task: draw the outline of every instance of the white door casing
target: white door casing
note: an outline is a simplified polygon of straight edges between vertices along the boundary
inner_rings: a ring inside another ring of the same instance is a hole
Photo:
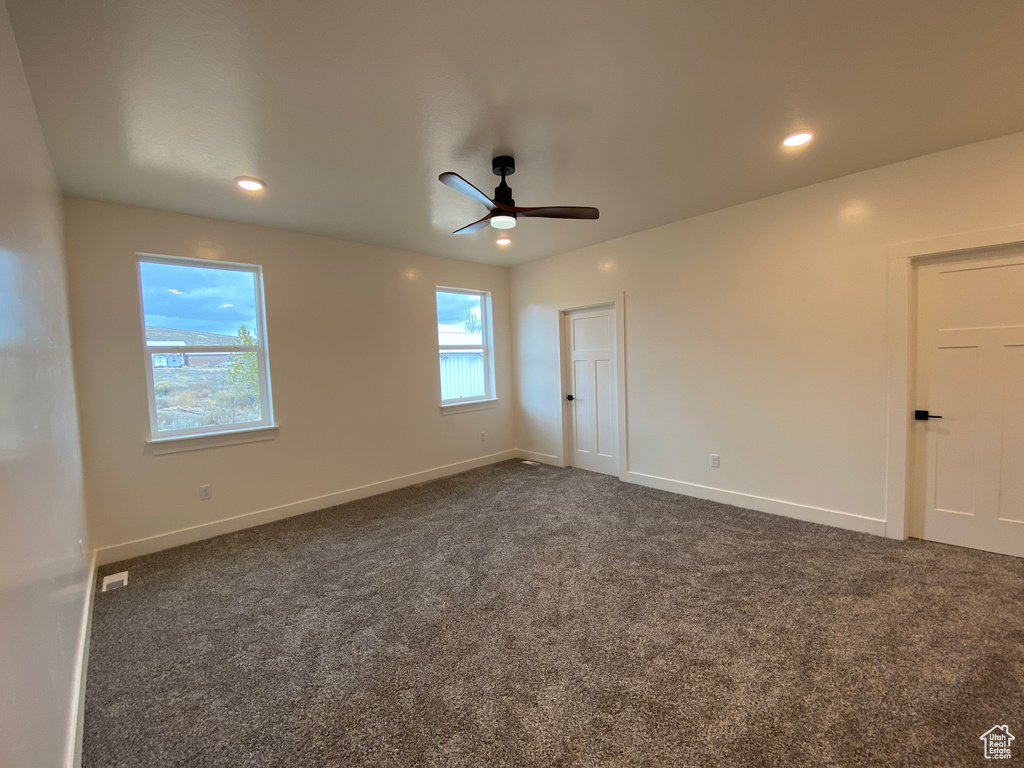
[[[912,451],[910,536],[1024,557],[1024,253],[1005,257],[938,261],[917,267],[916,370],[913,407],[941,417],[912,423]]]
[[[616,329],[615,306],[605,306],[567,312],[563,314],[566,381],[571,400],[567,400],[569,436],[566,464],[588,470],[618,476],[618,431]]]

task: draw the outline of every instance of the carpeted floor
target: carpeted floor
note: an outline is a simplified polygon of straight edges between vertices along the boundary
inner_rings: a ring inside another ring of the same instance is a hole
[[[631,485],[585,471],[506,463],[107,567],[100,574],[130,569],[129,587],[96,597],[88,675],[84,765],[98,766],[516,766],[983,766],[981,733],[1005,723],[1024,745],[1024,560],[915,541],[897,542],[799,522]],[[1024,760],[1024,746],[1014,746],[1014,761]]]

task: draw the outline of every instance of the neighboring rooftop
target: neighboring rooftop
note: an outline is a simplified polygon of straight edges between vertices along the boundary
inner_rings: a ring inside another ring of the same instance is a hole
[[[205,332],[146,326],[146,339],[153,346],[170,346],[175,343],[187,346],[221,346],[238,344],[238,340],[234,336]]]

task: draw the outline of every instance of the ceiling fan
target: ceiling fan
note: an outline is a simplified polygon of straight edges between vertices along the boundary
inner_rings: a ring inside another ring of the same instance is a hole
[[[506,177],[515,173],[515,159],[509,156],[499,156],[492,159],[493,174],[501,176],[501,181],[495,189],[493,200],[459,175],[453,172],[442,173],[438,178],[441,182],[458,192],[482,204],[489,209],[488,214],[481,219],[455,231],[454,234],[467,234],[479,231],[489,225],[497,229],[509,229],[515,226],[518,217],[534,217],[572,219],[599,219],[599,210],[593,207],[569,206],[517,207],[512,196],[512,191],[506,182]]]

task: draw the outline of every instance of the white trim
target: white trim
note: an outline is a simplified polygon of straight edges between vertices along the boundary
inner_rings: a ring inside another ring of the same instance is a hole
[[[207,259],[136,253],[136,270],[140,317],[144,352],[150,426],[149,443],[165,438],[202,436],[220,434],[225,431],[201,427],[173,430],[159,430],[156,401],[153,359],[155,355],[169,354],[227,354],[251,352],[256,354],[261,420],[247,423],[257,427],[270,427],[274,424],[263,286],[262,266],[258,264],[245,264]],[[253,330],[257,341],[256,345],[200,345],[150,346],[147,339],[145,300],[142,270],[143,263],[171,265],[249,273],[253,277],[255,320],[256,326]]]
[[[93,550],[85,586],[79,630],[75,653],[72,689],[69,705],[68,721],[65,742],[64,768],[80,768],[82,761],[82,752],[84,737],[85,697],[92,617],[92,611],[98,565],[97,560],[97,551]]]
[[[911,312],[913,297],[911,287],[914,262],[922,259],[975,253],[991,249],[1024,245],[1024,223],[999,228],[949,234],[924,240],[893,244],[888,247],[887,313],[887,434],[885,536],[905,540],[909,529],[908,503],[909,443],[912,418],[910,400],[911,370],[912,360],[910,349],[912,339]]]
[[[856,514],[707,486],[631,471],[626,473],[625,481],[649,487],[799,520],[865,533],[883,536],[886,531],[886,520]]]
[[[104,565],[237,531],[364,498],[397,489],[460,473],[475,468],[515,458],[519,455],[515,448],[505,451],[467,460],[291,503],[149,537],[100,548],[97,552],[98,565]]]
[[[1010,247],[1024,243],[1024,223],[1004,227],[950,234],[922,240],[891,244],[888,249],[889,259],[894,260],[910,259],[984,249]]]
[[[617,381],[618,401],[617,425],[619,446],[619,479],[624,481],[629,471],[628,442],[628,408],[626,358],[626,295],[624,291],[619,294],[616,304]]]
[[[499,402],[497,398],[490,398],[472,401],[453,401],[447,404],[441,403],[440,408],[441,414],[447,415],[465,412],[484,410],[496,408]]]
[[[147,261],[164,263],[173,265],[184,262],[186,266],[204,267],[213,264],[220,268],[236,271],[251,271],[255,265],[249,263],[226,261],[213,258],[202,258],[150,253],[146,252],[137,252],[136,257]]]
[[[435,289],[435,317],[437,310],[437,294],[442,292],[480,297],[481,310],[481,345],[463,345],[459,344],[447,345],[438,341],[439,356],[448,351],[481,351],[484,356],[484,396],[480,398],[459,398],[448,400],[441,400],[442,409],[465,404],[475,404],[486,401],[497,400],[494,360],[493,319],[491,291],[447,287],[437,285]],[[441,395],[440,363],[438,369],[438,390]],[[440,320],[438,316],[436,325],[440,328]],[[464,410],[477,410],[477,408],[468,408]]]
[[[149,455],[161,455],[256,442],[272,440],[278,436],[279,425],[270,425],[203,434],[188,434],[147,440],[147,445],[144,452]]]
[[[518,458],[535,461],[557,467],[564,467],[564,465],[558,456],[521,449],[517,449],[516,453]]]

